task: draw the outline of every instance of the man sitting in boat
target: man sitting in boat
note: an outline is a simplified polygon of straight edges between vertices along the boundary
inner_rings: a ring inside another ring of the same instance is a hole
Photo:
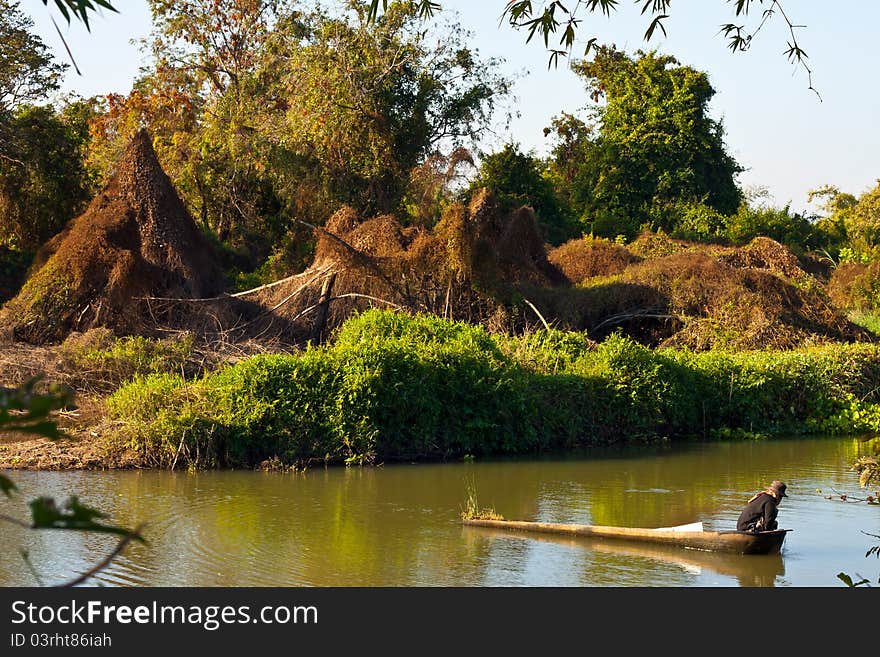
[[[786,484],[780,481],[773,481],[767,489],[756,494],[750,499],[740,515],[737,524],[737,530],[752,532],[771,531],[778,528],[777,520],[778,507],[783,497],[787,497],[785,492]]]

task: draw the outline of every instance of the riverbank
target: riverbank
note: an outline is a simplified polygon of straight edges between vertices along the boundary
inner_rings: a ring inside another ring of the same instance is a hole
[[[75,408],[58,413],[53,418],[65,434],[64,438],[53,440],[28,434],[11,432],[0,435],[0,469],[31,470],[96,470],[137,468],[142,464],[137,452],[114,445],[112,427],[105,417],[104,398],[80,395],[76,399]]]
[[[880,427],[880,347],[873,344],[827,345],[793,351],[701,352],[668,349],[652,350],[617,334],[596,345],[582,334],[542,331],[519,337],[489,334],[481,327],[431,317],[372,311],[348,321],[331,344],[294,355],[259,355],[192,380],[173,373],[154,374],[125,385],[107,399],[108,417],[118,424],[114,441],[135,450],[150,467],[254,467],[267,463],[299,467],[315,463],[371,464],[389,461],[448,460],[484,456],[572,450],[612,444],[810,434],[861,434]]]
[[[72,406],[53,414],[52,418],[63,431],[66,437],[55,441],[29,434],[12,432],[0,432],[0,469],[62,470],[136,468],[143,465],[140,455],[113,440],[116,427],[107,416],[106,398],[126,382],[139,375],[161,372],[175,371],[192,380],[224,364],[232,364],[255,353],[265,352],[269,347],[252,343],[228,344],[198,344],[193,336],[181,334],[170,339],[158,340],[139,336],[115,337],[111,331],[100,328],[81,333],[73,332],[62,344],[39,346],[16,343],[0,343],[0,387],[17,387],[36,377],[41,377],[41,385],[60,384],[73,392]]]
[[[541,331],[518,337],[490,334],[481,327],[424,316],[372,310],[347,322],[331,343],[295,354],[263,354],[220,363],[209,370],[188,374],[179,362],[186,350],[137,371],[131,380],[111,392],[94,396],[84,418],[61,418],[72,428],[72,441],[9,441],[0,448],[0,467],[64,468],[68,467],[231,468],[301,468],[316,464],[371,464],[400,461],[455,460],[485,456],[535,454],[628,443],[755,438],[764,436],[817,434],[858,435],[880,429],[880,346],[873,344],[831,344],[791,351],[709,352],[647,348],[617,334],[597,344],[577,332]]]

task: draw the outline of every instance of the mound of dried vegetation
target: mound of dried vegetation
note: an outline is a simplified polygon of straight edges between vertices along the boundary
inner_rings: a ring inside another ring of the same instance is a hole
[[[202,297],[217,293],[222,288],[222,278],[211,247],[191,218],[157,159],[148,134],[142,129],[130,143],[113,176],[83,214],[72,221],[38,253],[31,274],[18,294],[6,303],[0,315],[0,326],[16,340],[37,344],[60,342],[72,331],[83,331],[96,326],[105,326],[122,333],[143,333],[151,323],[148,309],[143,301],[145,297]]]
[[[390,308],[479,324],[497,332],[519,333],[544,325],[565,330],[583,331],[596,341],[619,329],[643,344],[692,348],[785,349],[831,341],[871,340],[871,334],[849,321],[840,309],[873,295],[872,270],[837,267],[826,290],[815,261],[799,257],[772,239],[761,237],[742,247],[693,243],[647,232],[628,245],[585,237],[551,249],[545,244],[534,213],[527,207],[505,212],[487,189],[476,192],[469,204],[451,204],[435,227],[403,225],[395,216],[362,217],[350,207],[342,207],[321,227],[311,226],[316,242],[312,264],[303,271],[251,290],[225,295],[215,256],[159,165],[145,131],[134,138],[111,181],[88,209],[40,252],[24,288],[0,311],[0,330],[20,341],[41,344],[62,342],[69,334],[100,326],[126,335],[197,335],[201,341],[226,348],[240,343],[286,346],[325,341],[349,318],[371,307]]]

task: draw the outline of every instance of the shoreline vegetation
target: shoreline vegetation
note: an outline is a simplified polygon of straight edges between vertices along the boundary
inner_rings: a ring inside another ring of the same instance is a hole
[[[579,450],[621,444],[649,444],[688,440],[748,439],[788,435],[865,435],[880,430],[880,345],[872,343],[828,344],[785,351],[694,351],[670,348],[652,349],[616,332],[598,344],[581,333],[542,329],[517,336],[489,333],[484,327],[427,316],[374,309],[348,319],[331,342],[295,353],[257,354],[198,371],[192,342],[101,335],[103,339],[59,349],[71,370],[103,372],[105,383],[82,403],[83,415],[73,420],[73,441],[45,442],[47,450],[83,451],[84,458],[29,460],[17,445],[33,446],[34,441],[0,443],[0,468],[128,467],[176,469],[234,468],[297,469],[326,464],[369,465],[402,461],[452,460]],[[124,381],[115,391],[107,378]]]
[[[279,468],[536,454],[614,444],[814,433],[861,434],[878,429],[880,297],[880,186],[855,194],[827,184],[808,192],[819,213],[807,215],[771,204],[768,188],[742,186],[744,169],[726,146],[724,124],[711,115],[711,76],[659,50],[631,52],[598,41],[571,66],[584,90],[584,108],[558,106],[544,133],[550,151],[540,158],[514,140],[484,152],[484,139],[518,103],[501,59],[482,57],[458,20],[426,26],[422,3],[341,3],[342,12],[309,3],[257,2],[245,13],[234,3],[150,3],[152,17],[147,59],[128,94],[57,97],[64,69],[17,6],[0,0],[0,59],[11,64],[0,86],[0,148],[0,387],[17,386],[42,373],[46,383],[73,387],[78,405],[52,415],[74,439],[51,442],[0,437],[0,468],[150,467],[165,468]],[[205,39],[219,29],[242,39]]]

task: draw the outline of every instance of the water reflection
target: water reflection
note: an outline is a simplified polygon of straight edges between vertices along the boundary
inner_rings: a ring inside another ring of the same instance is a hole
[[[856,492],[858,484],[850,465],[864,445],[851,439],[797,440],[681,445],[673,448],[596,452],[592,457],[320,470],[299,474],[240,472],[175,473],[161,472],[13,472],[20,493],[12,500],[0,500],[0,512],[26,517],[27,500],[42,493],[62,497],[72,494],[109,513],[113,520],[129,527],[146,521],[148,545],[133,545],[98,580],[106,585],[210,586],[840,586],[836,573],[865,571],[865,530],[878,533],[876,507],[827,501],[816,489]],[[635,554],[636,546],[608,548],[602,543],[565,543],[463,532],[459,517],[470,482],[475,485],[480,503],[511,519],[624,526],[659,527],[703,521],[707,530],[732,529],[743,504],[756,491],[777,477],[789,483],[789,496],[780,508],[780,526],[796,530],[786,539],[782,556],[769,559],[657,550]],[[59,532],[31,532],[5,525],[0,536],[0,585],[35,585],[18,549],[26,548],[48,584],[64,581],[89,568],[115,545],[112,537]]]

